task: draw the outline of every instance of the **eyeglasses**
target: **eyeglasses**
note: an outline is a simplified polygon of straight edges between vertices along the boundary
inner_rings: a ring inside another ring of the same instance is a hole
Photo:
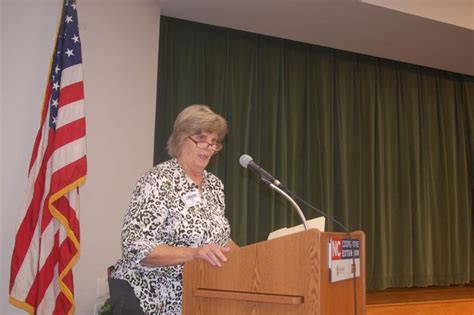
[[[223,148],[223,144],[218,142],[214,143],[209,143],[205,141],[198,141],[194,139],[190,136],[187,137],[191,140],[191,141],[195,143],[196,147],[200,149],[206,149],[210,148],[214,151],[216,152],[221,150]]]

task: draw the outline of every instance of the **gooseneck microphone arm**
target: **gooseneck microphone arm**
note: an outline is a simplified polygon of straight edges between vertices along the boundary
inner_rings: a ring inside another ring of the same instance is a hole
[[[240,157],[239,162],[242,167],[251,169],[253,171],[259,174],[262,181],[268,184],[271,188],[279,193],[287,199],[292,205],[296,210],[301,219],[304,226],[305,230],[309,229],[306,219],[302,211],[296,202],[284,191],[280,187],[285,188],[281,185],[280,181],[252,160],[254,159],[248,155],[245,154]]]
[[[262,181],[268,184],[271,188],[279,193],[287,199],[293,206],[296,210],[301,219],[302,222],[305,229],[306,230],[310,229],[309,228],[307,221],[301,209],[295,201],[285,192],[277,186],[265,178],[261,177]]]

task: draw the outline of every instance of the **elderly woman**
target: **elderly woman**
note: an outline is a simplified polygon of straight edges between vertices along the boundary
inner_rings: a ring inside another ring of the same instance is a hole
[[[182,306],[182,271],[184,263],[196,259],[202,259],[214,266],[220,267],[226,260],[225,254],[235,245],[231,240],[229,223],[224,215],[224,194],[222,182],[214,175],[206,171],[206,167],[214,154],[223,148],[222,141],[227,132],[227,124],[224,118],[216,114],[206,105],[191,105],[183,110],[175,120],[173,132],[168,141],[167,150],[172,159],[155,166],[140,178],[134,190],[124,222],[122,232],[122,257],[115,265],[109,282],[113,314],[180,314]]]

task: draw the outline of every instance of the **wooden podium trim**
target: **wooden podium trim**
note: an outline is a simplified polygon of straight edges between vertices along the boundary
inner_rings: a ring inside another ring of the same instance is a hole
[[[237,291],[215,290],[198,288],[193,291],[194,296],[204,298],[208,298],[221,299],[242,301],[255,302],[270,303],[285,304],[296,305],[304,303],[304,296],[283,295],[273,294],[255,293],[241,292]]]

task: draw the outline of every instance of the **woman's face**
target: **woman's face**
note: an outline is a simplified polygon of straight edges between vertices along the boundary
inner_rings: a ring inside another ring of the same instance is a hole
[[[190,136],[185,139],[181,149],[181,153],[179,159],[186,165],[194,169],[204,170],[207,166],[211,158],[215,152],[210,145],[205,148],[199,148],[196,143],[199,142],[206,142],[209,144],[213,144],[218,141],[217,132],[202,132],[202,133],[195,135]]]

